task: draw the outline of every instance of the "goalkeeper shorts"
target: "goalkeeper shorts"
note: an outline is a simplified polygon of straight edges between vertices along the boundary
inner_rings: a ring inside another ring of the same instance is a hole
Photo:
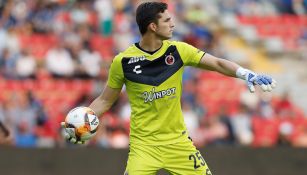
[[[150,145],[131,144],[130,149],[125,175],[155,175],[160,169],[164,169],[172,175],[212,175],[204,159],[196,148],[193,144],[191,140],[187,138],[185,141],[173,144],[165,145],[154,146]]]

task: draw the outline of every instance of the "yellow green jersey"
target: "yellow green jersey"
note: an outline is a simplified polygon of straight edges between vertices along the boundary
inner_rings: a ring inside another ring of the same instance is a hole
[[[186,128],[181,108],[182,82],[182,77],[185,66],[197,66],[205,53],[190,45],[183,42],[164,40],[160,49],[152,54],[146,52],[142,50],[135,45],[130,46],[128,49],[120,53],[114,58],[109,71],[109,75],[107,85],[112,88],[121,88],[125,84],[131,108],[130,129],[130,144],[163,145],[175,143],[181,141],[187,137]]]

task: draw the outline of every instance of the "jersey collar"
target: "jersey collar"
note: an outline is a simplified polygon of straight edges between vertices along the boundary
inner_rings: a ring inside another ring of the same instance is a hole
[[[140,47],[139,42],[138,42],[134,44],[135,46],[136,47],[140,50],[148,54],[152,55],[159,51],[162,47],[164,42],[162,42],[162,44],[157,50],[153,51],[147,51]]]

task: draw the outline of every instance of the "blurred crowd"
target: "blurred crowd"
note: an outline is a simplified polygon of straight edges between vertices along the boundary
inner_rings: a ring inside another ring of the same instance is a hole
[[[67,112],[75,106],[88,106],[93,99],[101,92],[106,80],[109,66],[113,57],[118,53],[139,40],[138,28],[135,22],[134,12],[139,0],[1,0],[0,8],[0,120],[8,126],[13,134],[14,145],[18,147],[57,147],[72,146],[63,139],[60,124],[64,119]],[[280,145],[307,147],[307,119],[291,100],[286,92],[281,96],[262,94],[252,95],[247,92],[242,82],[232,79],[218,78],[210,72],[201,71],[191,68],[186,68],[184,75],[184,88],[182,106],[187,126],[190,134],[196,145],[200,147],[207,145],[276,146]],[[307,9],[307,0],[224,0],[210,1],[192,0],[186,1],[180,0],[168,1],[169,5],[169,10],[173,13],[176,26],[173,40],[182,40],[219,57],[226,58],[231,52],[226,50],[219,39],[228,33],[218,25],[219,15],[223,13],[231,13],[235,15],[264,15],[277,14],[306,15]],[[129,144],[129,128],[130,108],[127,97],[124,92],[112,109],[101,118],[101,128],[94,139],[89,142],[89,146],[97,146],[107,148],[127,148]],[[224,89],[217,91],[215,98],[222,99],[214,103],[206,98],[206,93],[214,94],[215,88],[208,87],[204,90],[203,82],[212,87],[217,83]],[[223,101],[226,91],[233,86],[238,88],[233,89],[234,94],[227,102]],[[223,85],[224,80],[228,82],[227,86]]]

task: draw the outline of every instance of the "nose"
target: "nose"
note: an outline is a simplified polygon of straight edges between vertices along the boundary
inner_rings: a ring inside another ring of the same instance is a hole
[[[171,21],[170,26],[172,29],[176,26],[175,25],[173,21]]]

